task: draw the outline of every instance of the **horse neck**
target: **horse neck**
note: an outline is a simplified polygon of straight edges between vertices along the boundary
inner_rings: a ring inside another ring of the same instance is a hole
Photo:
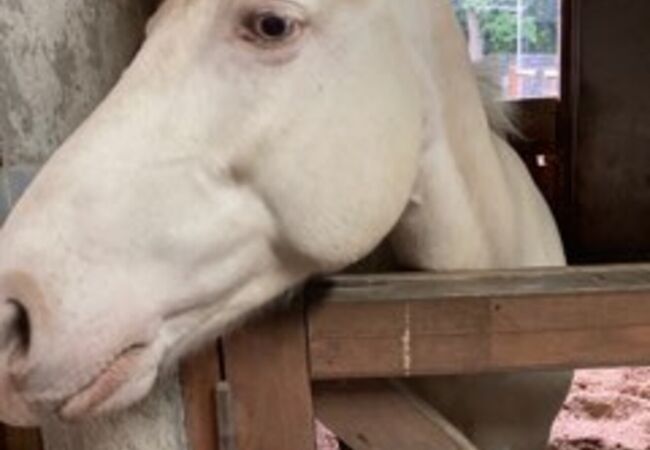
[[[497,188],[505,188],[502,183],[493,184],[496,180],[504,178],[502,163],[488,121],[474,68],[470,60],[466,42],[449,0],[434,0],[431,4],[428,24],[430,34],[429,38],[419,45],[425,72],[424,77],[425,89],[429,98],[427,115],[430,140],[428,147],[425,151],[445,153],[452,159],[459,172],[468,182],[467,188],[475,190],[478,195],[490,186]]]
[[[428,98],[427,120],[429,141],[425,143],[421,158],[420,171],[411,202],[391,239],[401,262],[407,265],[430,269],[485,268],[518,264],[504,255],[512,245],[515,217],[515,204],[510,183],[511,172],[504,162],[503,146],[499,145],[489,125],[464,39],[450,3],[446,0],[423,2],[412,0],[410,14],[405,20],[420,21],[420,28],[427,28],[427,39],[422,39],[422,31],[411,33],[411,42],[420,61],[423,82]]]

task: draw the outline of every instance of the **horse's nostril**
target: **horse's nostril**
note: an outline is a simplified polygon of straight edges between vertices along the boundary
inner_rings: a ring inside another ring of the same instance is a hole
[[[9,298],[6,303],[13,309],[10,321],[4,325],[8,327],[4,332],[6,340],[12,340],[16,345],[16,350],[26,354],[29,349],[31,341],[31,323],[29,313],[20,300],[13,298]]]
[[[43,295],[37,280],[33,275],[22,271],[9,271],[0,274],[0,327],[0,353],[12,356],[12,361],[16,361],[27,355],[36,341],[35,337],[39,327],[35,325],[42,322],[45,313]]]

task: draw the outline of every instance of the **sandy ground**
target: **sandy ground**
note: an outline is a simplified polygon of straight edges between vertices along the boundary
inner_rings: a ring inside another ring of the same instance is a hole
[[[550,450],[650,450],[650,367],[597,370],[585,370],[576,372],[574,382],[566,402],[554,426]],[[339,450],[336,438],[318,423],[318,450]]]
[[[319,422],[317,420],[316,424],[317,440],[317,450],[339,450],[339,446],[335,436]]]
[[[568,399],[554,426],[551,449],[556,450],[650,450],[650,368],[626,368],[620,369],[577,371]]]

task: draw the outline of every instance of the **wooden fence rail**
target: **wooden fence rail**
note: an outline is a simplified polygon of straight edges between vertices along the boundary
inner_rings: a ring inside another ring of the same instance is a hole
[[[311,301],[308,319],[311,372],[314,379],[432,375],[521,370],[650,364],[650,265],[630,265],[474,273],[334,277],[323,286],[312,289],[310,295],[321,301]]]

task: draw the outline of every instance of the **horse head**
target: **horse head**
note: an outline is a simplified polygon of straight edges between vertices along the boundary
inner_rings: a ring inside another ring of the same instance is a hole
[[[427,118],[431,89],[442,95],[441,87],[424,81],[432,66],[424,55],[430,51],[433,15],[444,10],[444,20],[454,21],[450,8],[438,2],[372,0],[166,0],[151,20],[141,50],[108,97],[51,158],[15,208],[0,233],[0,419],[15,424],[35,424],[44,413],[74,419],[127,406],[146,395],[160,370],[193,346],[228,329],[264,304],[315,274],[339,270],[370,252],[394,227],[408,203],[417,175],[421,148],[431,140]]]

